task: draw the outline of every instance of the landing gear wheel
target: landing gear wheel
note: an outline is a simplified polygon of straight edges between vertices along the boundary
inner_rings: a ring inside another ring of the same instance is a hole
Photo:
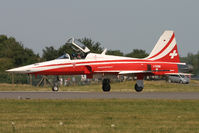
[[[57,76],[52,85],[52,91],[59,91],[59,83],[60,79],[59,81],[59,76]]]
[[[52,88],[52,91],[59,91],[59,87],[58,83],[55,83]]]
[[[105,92],[109,92],[111,88],[110,84],[110,80],[108,79],[103,79],[102,86],[102,90]]]
[[[143,87],[139,87],[136,82],[135,87],[136,92],[141,92],[143,89]]]

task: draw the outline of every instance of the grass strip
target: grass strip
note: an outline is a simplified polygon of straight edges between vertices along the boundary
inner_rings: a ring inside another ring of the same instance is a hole
[[[191,132],[195,133],[199,131],[199,114],[198,116],[199,108],[199,100],[135,100],[125,99],[121,100],[115,99],[110,99],[106,100],[102,99],[88,99],[86,100],[0,100],[0,132],[7,133],[30,133],[34,132],[41,133],[45,132],[52,133],[56,132],[79,133],[86,133],[90,132],[95,133],[108,133],[112,132],[117,133],[127,133],[131,132],[148,133],[184,133]]]

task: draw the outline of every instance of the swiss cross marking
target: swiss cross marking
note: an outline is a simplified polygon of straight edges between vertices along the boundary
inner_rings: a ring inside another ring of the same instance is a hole
[[[179,54],[176,53],[176,50],[174,50],[173,53],[170,53],[169,56],[171,56],[171,60],[172,59]]]

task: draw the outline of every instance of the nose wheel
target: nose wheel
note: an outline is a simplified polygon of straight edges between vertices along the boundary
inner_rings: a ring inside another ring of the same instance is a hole
[[[102,90],[105,92],[109,92],[111,88],[110,83],[110,79],[103,79],[102,84]]]
[[[57,78],[52,87],[52,91],[59,91],[59,80],[60,82],[58,75]]]
[[[52,88],[52,91],[59,91],[59,85],[54,84]]]

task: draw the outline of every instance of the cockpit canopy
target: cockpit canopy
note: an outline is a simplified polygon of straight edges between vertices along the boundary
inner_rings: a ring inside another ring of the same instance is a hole
[[[68,44],[72,45],[72,48],[76,51],[80,51],[84,53],[89,53],[90,51],[90,49],[88,48],[82,43],[76,39],[72,38],[71,38],[65,43]]]
[[[58,59],[70,59],[68,60],[73,59],[71,60],[76,59],[84,59],[86,56],[90,51],[90,49],[89,49],[82,43],[76,39],[72,38],[71,38],[65,43],[68,45],[69,45],[73,52],[70,51],[70,53],[69,51],[70,55],[67,53],[66,53],[63,55],[57,58]]]

